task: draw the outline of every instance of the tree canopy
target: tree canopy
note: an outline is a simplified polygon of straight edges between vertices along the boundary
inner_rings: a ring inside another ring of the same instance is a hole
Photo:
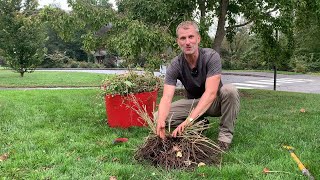
[[[125,59],[128,65],[140,63],[152,69],[160,65],[161,56],[168,47],[169,41],[171,41],[170,36],[165,32],[167,32],[162,26],[152,26],[142,22],[141,20],[136,20],[129,18],[126,14],[118,13],[107,4],[93,4],[92,2],[84,1],[68,1],[73,10],[70,12],[65,12],[59,9],[49,7],[45,8],[42,14],[45,20],[50,21],[53,27],[64,40],[71,41],[76,38],[74,37],[78,31],[82,31],[82,35],[83,49],[89,53],[98,49],[107,49],[110,51],[115,52]]]
[[[67,0],[72,11],[65,11],[53,6],[47,6],[39,12],[41,20],[47,24],[61,39],[69,43],[79,46],[88,54],[98,50],[106,50],[110,53],[119,55],[125,62],[127,66],[141,66],[153,69],[159,67],[163,60],[167,60],[179,50],[175,40],[176,36],[175,31],[178,24],[185,20],[194,20],[198,22],[202,39],[201,47],[211,47],[222,54],[231,49],[224,49],[221,53],[222,42],[236,43],[243,34],[247,39],[245,48],[238,48],[238,58],[242,63],[249,63],[255,58],[259,59],[259,64],[269,68],[274,65],[283,70],[290,70],[302,62],[318,62],[319,22],[320,6],[318,0],[240,0],[192,0],[188,1],[160,0],[151,1],[143,0],[117,0],[117,9],[113,9],[107,0]],[[12,26],[6,26],[4,22],[0,26],[14,30],[12,21],[22,14],[26,17],[31,18],[39,17],[35,10],[37,6],[36,0],[23,1],[19,0],[4,0],[1,5],[12,7],[3,9],[1,20]],[[1,30],[2,39],[10,37]],[[12,12],[10,16],[4,15],[8,8]],[[317,69],[315,64],[307,69]],[[213,27],[215,34],[210,33]],[[259,51],[251,52],[254,48]],[[223,57],[226,63],[228,58]]]
[[[1,23],[0,28],[0,47],[3,51],[3,55],[6,59],[6,61],[11,68],[20,73],[23,78],[24,72],[32,72],[40,64],[44,57],[46,50],[45,46],[46,36],[44,32],[43,25],[38,16],[36,8],[38,6],[37,1],[33,0],[25,0],[27,1],[18,0],[12,1],[8,0],[4,0],[0,2],[0,19]]]

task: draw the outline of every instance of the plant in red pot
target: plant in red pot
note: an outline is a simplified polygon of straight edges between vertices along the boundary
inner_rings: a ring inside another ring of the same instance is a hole
[[[131,71],[127,72],[129,73],[123,74],[110,76],[103,81],[102,87],[105,98],[106,111],[107,117],[107,122],[110,127],[116,127],[127,128],[133,126],[147,126],[147,123],[137,114],[137,110],[142,108],[145,109],[149,116],[152,117],[153,110],[155,109],[158,92],[161,84],[161,78],[154,76],[154,74],[150,72],[138,73]]]

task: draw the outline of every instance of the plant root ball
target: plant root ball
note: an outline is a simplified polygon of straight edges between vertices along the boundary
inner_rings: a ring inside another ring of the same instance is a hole
[[[148,162],[157,167],[163,167],[168,170],[169,169],[193,169],[196,167],[204,165],[216,165],[220,164],[221,160],[221,150],[218,148],[197,138],[191,138],[180,137],[174,138],[168,135],[165,140],[163,140],[157,136],[149,136],[144,144],[136,151],[135,158],[137,160],[140,162]]]

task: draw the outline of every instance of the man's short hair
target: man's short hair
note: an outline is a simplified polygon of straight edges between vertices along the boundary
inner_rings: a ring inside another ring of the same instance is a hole
[[[199,34],[199,28],[196,22],[192,21],[185,21],[181,22],[177,27],[176,30],[176,35],[178,38],[178,30],[181,28],[185,29],[189,29],[189,26],[193,26],[198,34]]]

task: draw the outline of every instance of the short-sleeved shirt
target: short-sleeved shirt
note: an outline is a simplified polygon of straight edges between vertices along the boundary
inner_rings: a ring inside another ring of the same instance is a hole
[[[221,74],[222,69],[220,57],[218,53],[212,49],[208,48],[199,48],[199,55],[196,67],[197,74],[198,75],[194,76],[190,73],[195,70],[192,70],[189,66],[185,58],[183,53],[174,58],[171,62],[166,71],[165,80],[164,84],[176,86],[177,80],[180,80],[184,86],[187,93],[187,99],[196,99],[200,98],[205,91],[205,86],[206,78],[216,75]],[[219,89],[222,87],[222,83],[220,80]]]

